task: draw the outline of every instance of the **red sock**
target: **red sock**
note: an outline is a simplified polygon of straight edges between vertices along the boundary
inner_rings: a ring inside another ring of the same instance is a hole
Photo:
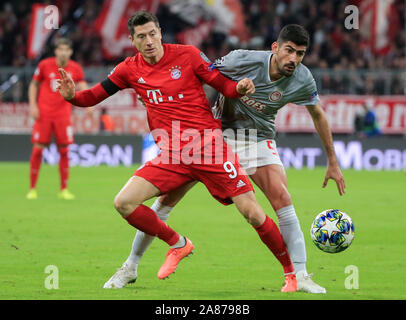
[[[32,152],[30,159],[30,188],[33,189],[37,186],[36,185],[42,160],[42,156],[43,148],[35,147],[33,147]]]
[[[144,205],[140,205],[128,216],[125,218],[129,224],[138,229],[149,235],[156,236],[167,243],[171,246],[175,244],[179,239],[179,234],[177,233],[161,220],[158,217],[154,211],[148,207]]]
[[[283,266],[284,272],[286,274],[294,272],[294,269],[286,246],[284,242],[280,232],[277,226],[272,219],[267,216],[265,222],[260,226],[254,227],[262,241],[263,241]]]
[[[60,156],[59,164],[60,180],[61,190],[67,188],[67,186],[69,175],[69,159],[68,154],[69,148],[67,147],[61,147],[58,149]]]

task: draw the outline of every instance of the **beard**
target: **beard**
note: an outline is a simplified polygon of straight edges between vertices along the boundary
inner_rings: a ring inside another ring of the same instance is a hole
[[[292,75],[296,68],[297,67],[293,64],[286,64],[281,67],[277,62],[277,64],[278,72],[282,75],[286,77],[288,77]]]

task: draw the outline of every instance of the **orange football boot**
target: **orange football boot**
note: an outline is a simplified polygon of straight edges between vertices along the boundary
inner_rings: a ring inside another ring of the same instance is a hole
[[[296,292],[297,290],[297,284],[296,275],[294,274],[289,274],[285,276],[285,281],[284,285],[281,290],[281,292]]]
[[[167,278],[170,274],[174,273],[180,261],[184,258],[188,256],[193,253],[194,246],[192,242],[188,238],[184,237],[186,241],[186,243],[183,247],[179,248],[170,248],[166,255],[165,261],[161,267],[158,272],[158,278],[163,279]]]

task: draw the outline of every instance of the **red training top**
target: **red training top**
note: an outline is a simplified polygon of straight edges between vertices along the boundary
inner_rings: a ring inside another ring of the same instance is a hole
[[[41,118],[59,118],[70,117],[71,113],[71,104],[65,100],[62,97],[56,88],[56,80],[61,78],[58,71],[59,66],[57,64],[55,57],[50,57],[41,61],[34,72],[33,79],[40,83],[38,98],[38,106]],[[75,83],[76,82],[84,81],[84,72],[80,65],[74,61],[70,60],[64,69],[71,76]]]

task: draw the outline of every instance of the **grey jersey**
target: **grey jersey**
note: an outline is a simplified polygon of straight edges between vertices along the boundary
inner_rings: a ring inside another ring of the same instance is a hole
[[[315,105],[320,101],[318,95],[315,81],[311,73],[307,67],[302,64],[298,65],[291,77],[283,77],[276,81],[271,82],[269,74],[270,60],[272,55],[272,51],[266,51],[236,50],[229,53],[229,54],[215,61],[215,66],[221,73],[235,81],[238,81],[244,78],[248,78],[252,80],[256,88],[256,92],[250,96],[244,96],[238,99],[233,99],[220,97],[213,108],[214,115],[219,119],[221,115],[223,129],[257,129],[257,140],[274,139],[276,131],[275,126],[275,119],[278,109],[289,103],[293,103],[299,105]]]

